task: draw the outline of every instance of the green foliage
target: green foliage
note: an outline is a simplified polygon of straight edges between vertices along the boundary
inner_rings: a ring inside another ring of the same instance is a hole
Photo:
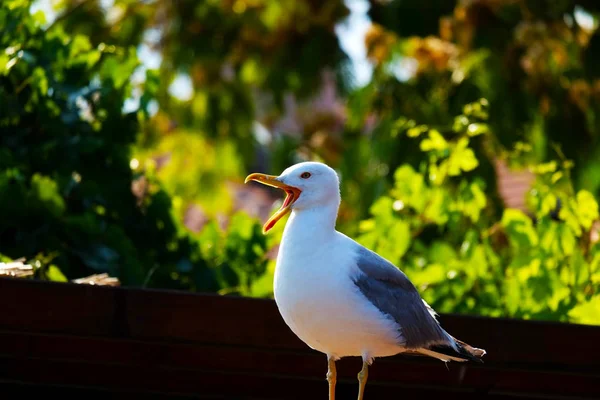
[[[432,124],[443,123],[457,113],[462,105],[479,97],[486,98],[490,103],[488,124],[499,142],[508,149],[520,141],[531,143],[538,162],[553,159],[554,144],[558,143],[567,157],[576,163],[571,177],[577,186],[588,189],[596,195],[600,194],[600,107],[600,81],[597,67],[600,39],[598,2],[579,0],[551,1],[450,1],[436,0],[428,3],[427,13],[423,12],[418,0],[391,0],[385,2],[371,1],[370,16],[375,24],[367,36],[367,49],[376,69],[374,83],[380,89],[377,104],[385,111],[400,110],[400,114]],[[411,66],[402,78],[398,78],[398,71],[402,65]],[[385,83],[385,89],[376,82]]]
[[[62,281],[98,272],[108,272],[127,285],[143,285],[216,291],[229,285],[238,285],[239,275],[243,275],[244,285],[248,286],[253,275],[234,270],[221,280],[223,261],[214,261],[184,229],[174,213],[172,200],[152,175],[145,176],[131,169],[131,147],[136,142],[141,114],[123,112],[123,104],[132,91],[130,77],[139,64],[133,49],[102,44],[93,46],[85,35],[68,36],[58,25],[45,32],[40,18],[29,13],[29,1],[13,2],[0,5],[0,25],[6,28],[0,39],[0,48],[4,49],[0,69],[0,252],[12,258],[25,257],[40,268],[38,276]],[[228,239],[206,237],[202,245],[227,248],[227,259],[240,259],[251,265],[255,264],[252,254],[264,254],[264,239],[248,236],[260,226],[253,220],[246,219],[229,228]],[[242,238],[250,241],[251,249],[239,247]],[[178,273],[195,277],[187,280],[179,279]]]
[[[360,224],[360,241],[402,267],[422,292],[426,300],[440,312],[458,312],[484,315],[599,323],[600,282],[597,278],[600,246],[590,241],[592,222],[598,220],[598,203],[587,190],[573,191],[569,175],[572,163],[565,160],[531,166],[538,176],[528,195],[532,216],[517,209],[505,208],[499,218],[485,197],[486,182],[477,175],[478,161],[469,145],[474,132],[485,135],[488,129],[484,122],[472,120],[467,109],[484,109],[488,102],[480,101],[465,108],[466,113],[456,119],[463,122],[443,135],[436,129],[421,125],[415,131],[414,124],[404,119],[396,124],[400,132],[418,141],[424,157],[417,169],[405,164],[394,173],[394,185],[387,195],[380,197],[371,208],[371,217]]]
[[[182,218],[190,205],[194,204],[201,207],[209,217],[214,218],[217,213],[229,213],[233,211],[233,200],[226,184],[233,180],[237,180],[244,175],[244,170],[233,142],[221,139],[216,142],[195,133],[179,131],[166,137],[150,149],[137,148],[134,154],[136,169],[154,177],[161,182],[165,190],[173,197],[177,214]]]
[[[303,98],[310,96],[320,85],[322,68],[328,68],[336,72],[340,88],[345,88],[349,79],[345,73],[346,57],[340,48],[333,28],[348,12],[343,0],[329,0],[325,2],[310,2],[291,0],[249,0],[171,1],[133,2],[129,0],[115,0],[109,11],[104,9],[101,0],[65,0],[58,2],[59,24],[68,32],[79,33],[89,37],[93,44],[109,43],[122,46],[137,46],[141,44],[161,55],[161,60],[155,96],[161,106],[160,118],[167,115],[189,130],[202,131],[204,136],[211,139],[236,139],[232,142],[246,167],[253,163],[257,145],[252,136],[255,118],[260,113],[267,120],[276,117],[284,107],[284,97],[293,94]],[[181,77],[189,78],[190,97],[182,100],[172,96],[169,89],[174,80]],[[166,133],[161,127],[150,125],[145,133],[152,138]]]
[[[217,276],[221,293],[235,293],[247,296],[261,294],[256,291],[255,286],[267,270],[269,260],[267,253],[268,239],[262,233],[262,227],[242,213],[233,215],[225,229],[219,228],[216,222],[212,222],[202,230],[198,237],[205,259],[210,260],[209,265],[212,270],[218,271]]]
[[[290,0],[129,1],[65,0],[54,2],[56,18],[46,22],[43,13],[32,14],[30,0],[11,0],[0,3],[0,220],[0,252],[12,259],[25,257],[35,268],[37,278],[64,281],[97,272],[108,272],[126,284],[256,296],[271,295],[274,258],[283,223],[265,237],[257,220],[243,212],[267,209],[273,200],[239,188],[244,175],[252,171],[277,173],[294,162],[310,159],[325,161],[340,171],[343,201],[337,227],[398,264],[423,291],[425,298],[439,311],[600,324],[600,247],[598,236],[600,98],[598,6],[589,1],[433,1],[428,8],[414,0],[372,1],[369,13],[374,22],[364,40],[374,76],[364,87],[352,88],[347,62],[334,31],[348,13],[342,0],[310,2]],[[507,208],[498,188],[496,164],[499,159],[516,168],[527,168],[536,176],[523,209]],[[173,83],[183,79],[189,89],[186,97],[173,91]]]

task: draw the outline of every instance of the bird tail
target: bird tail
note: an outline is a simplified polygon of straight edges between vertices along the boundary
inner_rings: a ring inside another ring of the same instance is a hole
[[[465,343],[450,336],[452,343],[441,343],[429,345],[425,348],[421,348],[417,350],[418,353],[442,360],[443,361],[454,361],[461,362],[472,361],[478,363],[483,363],[482,357],[486,354],[486,350],[473,347]]]

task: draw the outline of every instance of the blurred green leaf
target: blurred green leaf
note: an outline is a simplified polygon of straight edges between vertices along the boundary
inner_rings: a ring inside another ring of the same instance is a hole
[[[442,135],[435,129],[431,129],[428,134],[428,138],[422,141],[420,145],[422,151],[428,151],[435,150],[440,151],[444,150],[448,148],[448,144]],[[416,136],[410,134],[410,129],[409,132],[409,136]]]
[[[599,218],[598,205],[597,201],[590,192],[585,190],[582,190],[577,193],[576,198],[577,202],[577,206],[576,210],[579,222],[584,229],[588,230],[591,226],[592,222]]]
[[[59,282],[67,282],[67,279],[57,266],[51,264],[48,268],[47,272],[47,276],[49,280]]]
[[[575,322],[583,324],[598,324],[598,316],[600,313],[600,295],[596,295],[589,300],[581,304],[576,306],[569,311],[569,315]]]
[[[476,168],[479,164],[479,163],[472,149],[468,148],[469,142],[468,138],[461,138],[451,153],[448,163],[448,175],[453,176],[459,175],[463,171],[467,172]]]
[[[31,180],[33,200],[38,203],[56,216],[62,214],[65,210],[65,203],[58,191],[58,186],[56,182],[49,178],[38,174],[34,174]]]
[[[530,247],[538,244],[538,237],[537,233],[534,229],[530,218],[525,215],[522,211],[513,209],[506,209],[503,214],[501,223],[508,233],[509,233],[511,242],[515,247]]]

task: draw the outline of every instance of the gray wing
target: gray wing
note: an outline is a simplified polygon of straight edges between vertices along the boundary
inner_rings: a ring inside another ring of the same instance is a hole
[[[441,327],[429,311],[430,307],[424,303],[415,287],[405,274],[384,258],[364,247],[359,245],[357,257],[357,264],[362,273],[353,280],[364,296],[382,312],[389,315],[398,323],[404,340],[403,345],[409,349],[424,348],[434,344],[452,343],[450,337]]]

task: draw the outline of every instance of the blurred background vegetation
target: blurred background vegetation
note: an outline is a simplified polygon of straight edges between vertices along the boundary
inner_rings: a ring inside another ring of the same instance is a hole
[[[597,200],[600,191],[600,3],[593,0],[271,0],[142,1],[122,0],[5,0],[0,3],[0,211],[0,253],[7,259],[24,258],[36,268],[36,278],[65,281],[104,271],[128,285],[270,297],[274,260],[283,225],[264,237],[260,224],[280,202],[280,194],[242,182],[248,172],[278,173],[291,164],[305,160],[321,160],[340,171],[343,200],[337,228],[399,265],[419,287],[423,296],[437,311],[600,324],[600,229]]]

